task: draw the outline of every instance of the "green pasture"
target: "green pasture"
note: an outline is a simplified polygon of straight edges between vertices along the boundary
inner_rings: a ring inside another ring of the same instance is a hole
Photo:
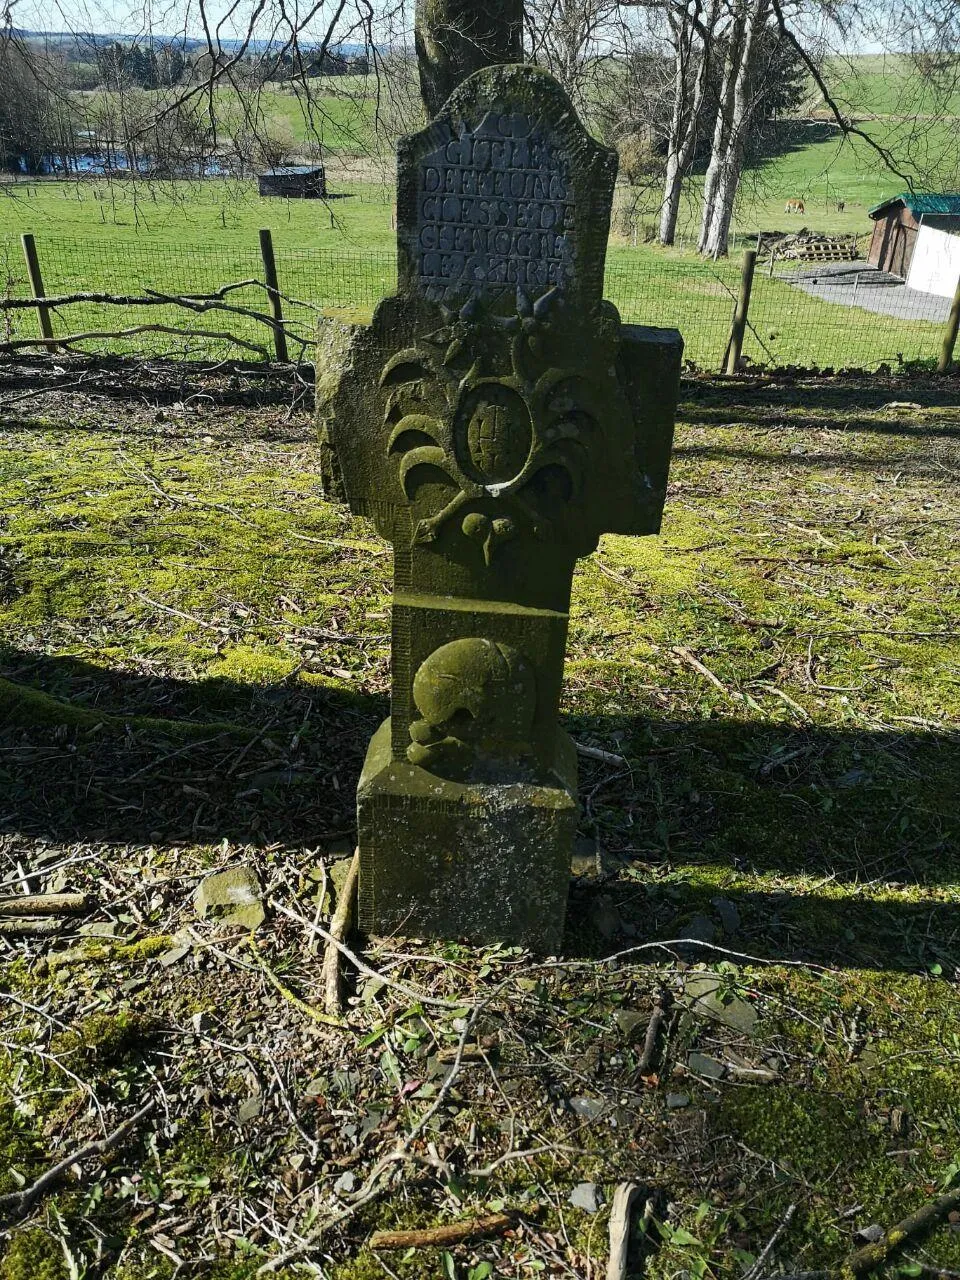
[[[273,233],[282,290],[309,305],[286,307],[304,339],[313,335],[317,307],[350,318],[365,318],[393,284],[395,237],[391,219],[394,194],[390,166],[371,157],[338,179],[339,165],[332,164],[328,202],[261,199],[253,182],[224,179],[159,183],[138,181],[22,182],[0,186],[0,267],[11,294],[27,287],[17,237],[27,229],[36,235],[47,289],[51,294],[93,289],[132,294],[149,287],[171,293],[200,292],[261,276],[257,230],[266,225]],[[784,122],[779,152],[747,172],[742,186],[730,262],[705,263],[693,252],[698,224],[700,174],[688,180],[677,247],[667,251],[617,233],[611,239],[606,290],[628,321],[680,327],[690,360],[703,368],[719,368],[726,345],[733,297],[738,287],[740,249],[762,230],[809,230],[866,237],[871,231],[868,209],[906,187],[906,179],[884,167],[874,147],[864,138],[845,138],[825,120]],[[940,343],[939,325],[906,321],[817,300],[762,272],[757,280],[745,353],[753,362],[859,368],[934,357]],[[373,105],[362,77],[317,84],[324,125],[337,123],[328,145],[362,153],[373,141]],[[193,335],[182,343],[168,334],[136,333],[120,345],[123,350],[171,351],[180,354],[229,350],[208,334],[227,328],[266,353],[271,334],[255,321],[219,315],[192,322]],[[86,307],[54,320],[58,332],[98,331],[155,322],[180,323],[183,316],[154,308],[124,315]],[[876,119],[861,125],[875,142],[893,149],[906,176],[919,173],[908,135],[913,126],[902,120]],[[302,98],[289,88],[266,90],[261,104],[268,118],[284,119],[298,138],[307,138]],[[882,60],[858,59],[848,81],[854,98],[854,71],[864,86],[882,74]],[[660,192],[653,185],[636,212],[640,231],[655,222]],[[32,313],[8,314],[8,336],[32,336],[36,331]],[[949,125],[931,125],[926,134],[930,154],[945,151]],[[234,304],[262,310],[262,290],[251,288],[231,296]],[[890,92],[908,83],[905,67],[891,59]],[[804,215],[785,214],[785,201],[803,197]],[[622,187],[617,202],[633,195]],[[363,165],[367,180],[355,180]]]
[[[0,238],[30,230],[38,237],[77,237],[118,246],[145,245],[177,254],[196,248],[256,248],[258,229],[269,225],[277,246],[290,248],[393,249],[396,237],[390,226],[393,192],[374,182],[352,183],[330,182],[332,198],[326,202],[258,197],[255,180],[212,179],[165,182],[116,180],[46,181],[0,185]]]
[[[290,222],[262,218],[273,228],[281,289],[287,297],[286,316],[306,344],[312,339],[320,310],[351,320],[367,320],[378,300],[395,288],[395,261],[387,206],[356,200],[337,202],[338,225],[331,225],[329,211],[315,202],[271,202],[271,208],[290,206]],[[48,295],[94,291],[140,296],[149,289],[172,295],[209,293],[227,284],[264,278],[254,219],[243,229],[236,227],[215,238],[186,241],[177,249],[164,235],[60,235],[48,230],[35,233]],[[902,320],[816,299],[762,269],[756,279],[744,355],[754,363],[830,367],[871,367],[933,357],[939,349],[940,325]],[[738,261],[704,262],[688,252],[614,243],[608,254],[606,294],[617,304],[625,321],[679,328],[685,337],[687,358],[701,368],[716,369],[722,364],[740,272]],[[107,307],[83,304],[54,314],[55,333],[110,332],[158,322],[188,331],[182,339],[168,333],[138,332],[106,345],[115,350],[186,355],[209,352],[267,358],[271,349],[270,329],[245,315],[217,311],[194,317],[175,307]],[[0,272],[13,296],[29,296],[19,243],[10,233],[0,236]],[[6,313],[9,338],[36,336],[36,314],[24,310]],[[229,305],[264,311],[263,287],[252,283],[227,295]],[[227,329],[253,347],[230,346],[215,336]],[[361,227],[374,223],[378,233],[364,249]],[[290,353],[310,358],[309,348],[293,340]],[[297,235],[293,220],[315,224]]]
[[[835,95],[839,106],[860,114],[897,115],[960,115],[960,92],[938,87],[936,82],[920,76],[909,58],[902,55],[876,54],[829,58],[825,67],[827,83],[839,85]],[[826,106],[821,97],[816,105],[822,109]],[[956,73],[950,69],[947,74],[947,81]]]
[[[214,108],[220,128],[228,129],[249,110],[261,126],[285,124],[296,143],[317,144],[330,151],[360,152],[369,150],[375,133],[376,93],[373,76],[320,77],[309,82],[309,96],[295,86],[270,85],[246,97],[241,105],[237,91],[230,87],[215,89]],[[99,115],[110,115],[109,109],[117,95],[100,90],[74,92],[71,96],[78,128],[94,126]],[[136,89],[125,94],[129,109],[135,108],[136,101],[166,103],[171,98],[171,89],[148,90]],[[204,96],[198,104],[205,113],[208,99]]]

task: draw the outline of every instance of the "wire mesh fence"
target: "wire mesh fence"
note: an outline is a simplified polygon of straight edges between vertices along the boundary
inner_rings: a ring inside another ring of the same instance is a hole
[[[143,297],[152,291],[152,305],[111,306],[90,302],[50,310],[54,336],[93,334],[70,344],[77,349],[194,358],[271,357],[274,345],[259,249],[221,244],[176,247],[171,244],[44,236],[36,241],[46,294],[52,297],[92,292]],[[742,351],[745,365],[867,369],[937,359],[951,299],[918,292],[862,263],[759,262]],[[678,328],[684,336],[686,359],[700,368],[714,370],[724,365],[741,272],[739,260],[708,262],[640,247],[610,246],[605,294],[617,305],[625,322]],[[378,301],[396,288],[396,260],[391,252],[276,248],[277,273],[291,358],[309,358],[320,313],[347,319],[366,319]],[[0,239],[0,297],[28,299],[32,293],[19,238]],[[39,334],[36,311],[0,310],[0,342],[35,339]],[[221,301],[231,309],[191,310],[163,299],[208,295],[229,286]]]

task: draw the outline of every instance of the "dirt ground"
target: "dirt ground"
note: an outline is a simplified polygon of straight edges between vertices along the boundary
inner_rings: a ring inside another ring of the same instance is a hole
[[[684,382],[667,516],[660,539],[606,538],[576,575],[563,721],[581,746],[581,825],[563,954],[545,961],[508,949],[353,937],[341,960],[347,1006],[341,1026],[322,1018],[324,935],[354,840],[353,794],[367,739],[387,710],[391,556],[369,526],[321,499],[308,384],[280,371],[226,364],[212,368],[56,359],[0,363],[0,1280],[316,1274],[338,1280],[606,1275],[610,1208],[618,1185],[636,1183],[628,1274],[652,1279],[837,1274],[874,1241],[857,1274],[949,1276],[960,1271],[960,410],[954,380],[771,376]],[[208,874],[242,864],[257,876],[266,919],[255,929],[197,915],[193,894]],[[79,913],[24,924],[4,898],[51,892],[86,895]],[[372,1231],[473,1223],[462,1243],[374,1248]],[[884,1235],[910,1212],[939,1202],[934,1220],[901,1241]]]

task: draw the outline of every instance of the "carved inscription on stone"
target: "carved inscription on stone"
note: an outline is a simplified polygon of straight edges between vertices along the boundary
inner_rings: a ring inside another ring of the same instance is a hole
[[[425,295],[438,300],[463,292],[513,292],[517,286],[534,295],[569,282],[573,264],[574,208],[568,155],[535,119],[522,112],[490,110],[474,128],[463,122],[459,132],[422,159],[417,197],[417,276]]]

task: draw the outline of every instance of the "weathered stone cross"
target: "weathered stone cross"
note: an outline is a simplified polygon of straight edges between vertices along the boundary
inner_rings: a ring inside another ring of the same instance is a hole
[[[504,941],[551,953],[560,948],[577,817],[575,749],[557,723],[574,561],[594,550],[602,532],[649,534],[659,531],[669,462],[682,344],[677,332],[624,325],[601,293],[617,156],[591,140],[557,82],[533,66],[507,65],[481,69],[460,84],[426,130],[401,141],[398,154],[398,294],[381,302],[369,327],[325,323],[317,363],[320,426],[329,483],[394,546],[392,714],[372,739],[358,789],[361,925],[370,932]]]

